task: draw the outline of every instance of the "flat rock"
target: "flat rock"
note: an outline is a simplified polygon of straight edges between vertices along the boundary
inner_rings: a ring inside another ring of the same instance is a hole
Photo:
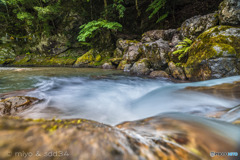
[[[3,115],[15,115],[19,112],[24,110],[30,107],[34,104],[40,101],[39,99],[32,97],[18,96],[14,96],[16,97],[11,97],[4,99],[0,101],[0,116]]]

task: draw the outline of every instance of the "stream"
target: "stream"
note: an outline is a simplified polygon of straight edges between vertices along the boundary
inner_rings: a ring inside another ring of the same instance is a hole
[[[0,94],[17,90],[30,89],[34,88],[34,90],[29,92],[27,96],[36,97],[40,99],[44,99],[44,102],[37,105],[19,115],[28,118],[45,118],[49,119],[56,118],[62,119],[83,118],[93,120],[107,124],[114,125],[124,121],[129,121],[141,119],[159,114],[171,112],[177,112],[194,114],[199,116],[203,116],[209,113],[213,113],[225,109],[231,108],[240,104],[240,100],[226,99],[192,91],[184,91],[183,88],[190,86],[211,86],[225,83],[229,83],[240,80],[240,76],[225,78],[221,79],[190,83],[175,83],[167,79],[150,79],[131,76],[120,71],[114,70],[107,70],[82,68],[0,68]],[[236,119],[240,117],[240,113],[234,117]],[[224,121],[231,121],[231,120],[224,117]]]

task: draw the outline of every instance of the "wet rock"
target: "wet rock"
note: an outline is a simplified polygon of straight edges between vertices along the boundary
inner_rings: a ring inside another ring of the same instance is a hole
[[[148,75],[150,72],[150,64],[148,59],[147,58],[143,58],[145,59],[142,59],[134,63],[131,69],[130,68],[131,73],[133,73],[139,75]]]
[[[225,0],[220,4],[219,9],[219,14],[220,24],[236,26],[239,26],[240,24],[240,4],[239,0]]]
[[[36,89],[24,89],[26,90],[21,90],[9,92],[0,94],[0,100],[5,99],[10,97],[21,96],[25,96],[29,93],[28,92],[34,91]]]
[[[17,156],[24,153],[32,153],[31,157],[27,158],[39,160],[46,159],[46,154],[49,154],[49,159],[55,160],[59,159],[59,156],[50,155],[54,153],[58,155],[61,154],[61,160],[78,159],[84,160],[95,159],[101,160],[106,159],[139,160],[138,159],[152,160],[165,159],[189,159],[194,160],[207,159],[211,159],[209,152],[212,150],[216,152],[224,152],[227,150],[236,151],[236,146],[239,140],[237,136],[239,130],[236,126],[232,125],[191,116],[184,114],[166,114],[137,121],[121,123],[115,127],[93,121],[82,119],[74,119],[64,120],[24,119],[5,117],[0,118],[0,159],[10,159],[23,160],[27,157]],[[226,128],[231,130],[231,133],[224,131]],[[233,136],[232,132],[236,133]]]
[[[239,74],[239,60],[240,54],[239,56],[240,50],[240,28],[227,26],[217,26],[210,29],[201,34],[191,46],[189,50],[189,55],[188,59],[186,63],[186,74],[189,79],[204,80],[214,78],[218,78],[230,76]]]
[[[204,32],[205,31],[217,25],[218,23],[218,14],[216,13],[212,13],[207,15],[201,16],[195,16],[191,18],[186,20],[182,25],[180,31],[181,35],[183,38],[185,37],[189,38],[193,40],[197,38],[197,36]]]
[[[175,149],[171,148],[175,145],[182,148],[197,157],[179,157],[179,159],[194,159],[198,158],[203,159],[212,159],[209,153],[211,149],[217,152],[221,151],[228,150],[228,147],[237,152],[237,145],[236,141],[239,141],[239,135],[233,135],[233,133],[239,134],[240,130],[239,128],[229,123],[224,123],[220,121],[214,121],[199,117],[195,116],[191,116],[187,114],[171,113],[166,114],[161,114],[161,115],[132,122],[125,122],[116,126],[120,128],[126,130],[130,133],[133,132],[139,134],[143,137],[148,137],[149,140],[153,140],[153,143],[158,144],[160,148],[164,150],[165,154],[169,154],[168,158],[172,156],[174,160],[175,154],[179,155],[182,152],[176,148]],[[228,130],[227,132],[225,127],[233,129],[231,133]],[[226,141],[223,137],[232,139]],[[168,144],[174,144],[172,145]]]
[[[213,86],[207,87],[209,86],[199,87],[186,87],[185,89],[187,90],[196,91],[208,94],[211,94],[220,97],[234,99],[240,99],[240,81],[238,81],[231,83],[227,83]]]
[[[171,74],[175,79],[186,80],[186,77],[184,72],[182,68],[176,66],[175,63],[171,62],[169,62],[168,65],[169,69]]]
[[[16,115],[17,113],[22,111],[25,110],[30,107],[34,104],[40,101],[39,99],[31,97],[17,96],[15,97],[11,97],[4,99],[0,101],[0,115]]]
[[[131,64],[128,64],[124,65],[124,70],[123,68],[124,72],[130,72],[130,70],[132,66]]]
[[[103,69],[114,69],[115,67],[111,64],[113,63],[104,63],[102,66]]]
[[[154,71],[152,72],[151,72],[149,76],[152,78],[162,77],[165,78],[169,78],[169,75],[164,71]]]

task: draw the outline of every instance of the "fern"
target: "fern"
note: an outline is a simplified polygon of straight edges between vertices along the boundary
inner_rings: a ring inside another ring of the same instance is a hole
[[[192,40],[188,39],[189,38],[184,38],[184,39],[181,43],[180,41],[176,47],[177,47],[177,50],[173,52],[174,55],[178,54],[179,55],[178,58],[180,60],[186,55],[189,50],[190,47],[192,43]]]
[[[146,11],[148,12],[151,11],[151,15],[150,13],[149,18],[150,19],[155,15],[161,10],[164,9],[165,6],[167,2],[167,0],[154,0],[148,7]],[[157,21],[155,22],[158,23],[164,19],[168,16],[169,12],[167,12],[165,13],[159,17]]]
[[[87,38],[92,38],[99,32],[101,32],[101,29],[116,30],[120,30],[122,29],[122,25],[120,23],[116,22],[109,22],[105,20],[97,20],[92,21],[88,23],[81,26],[80,27],[81,31],[80,29],[79,36],[77,37],[78,41],[83,42],[85,42]]]

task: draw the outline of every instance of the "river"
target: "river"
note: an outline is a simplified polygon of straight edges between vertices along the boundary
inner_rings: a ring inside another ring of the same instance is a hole
[[[190,83],[175,83],[167,79],[152,79],[137,77],[115,70],[109,70],[82,68],[0,68],[0,94],[17,90],[34,89],[26,95],[44,99],[44,102],[36,105],[30,109],[20,114],[20,116],[28,118],[45,118],[49,119],[56,118],[62,119],[81,118],[90,119],[107,124],[114,125],[124,121],[136,120],[169,112],[177,112],[186,113],[198,116],[202,116],[222,110],[235,107],[240,104],[240,100],[225,99],[211,95],[190,91],[183,91],[184,88],[190,86],[210,86],[225,83],[230,83],[234,81],[240,80],[240,76],[225,78],[221,79]],[[234,118],[230,120],[225,117],[223,121],[231,121],[240,117],[238,113]]]

